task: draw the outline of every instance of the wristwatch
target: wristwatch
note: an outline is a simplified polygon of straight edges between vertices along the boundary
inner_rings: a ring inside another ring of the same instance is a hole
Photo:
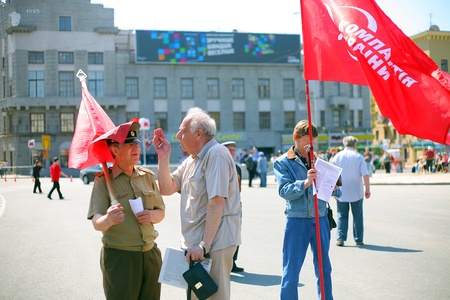
[[[207,244],[203,241],[201,241],[199,245],[204,249],[204,254],[206,254],[210,252],[211,246]]]

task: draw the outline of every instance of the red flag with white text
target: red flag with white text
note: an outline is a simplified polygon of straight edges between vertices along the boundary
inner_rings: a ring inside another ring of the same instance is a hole
[[[105,142],[100,145],[96,145],[96,148],[94,152],[94,145],[90,144],[95,139],[115,127],[114,124],[106,113],[91,95],[85,85],[82,85],[82,98],[77,119],[75,131],[69,151],[69,160],[68,164],[69,168],[74,168],[81,169],[104,162],[112,162],[114,161]]]
[[[369,86],[383,116],[390,119],[399,134],[409,134],[443,144],[450,144],[450,76],[440,70],[436,64],[389,19],[373,0],[301,0],[304,61],[304,76],[306,80],[337,81]]]

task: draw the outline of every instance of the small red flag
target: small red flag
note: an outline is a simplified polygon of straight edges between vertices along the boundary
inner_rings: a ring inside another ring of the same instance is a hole
[[[96,146],[96,150],[90,142],[116,126],[114,124],[106,113],[92,96],[86,87],[82,84],[82,98],[77,119],[75,131],[69,151],[69,160],[68,164],[69,168],[81,169],[104,162],[112,162],[114,161],[105,142]]]
[[[301,0],[304,53],[304,77],[308,80],[337,81],[369,86],[383,116],[389,119],[400,134],[409,134],[422,138],[429,139],[442,144],[450,144],[450,81],[448,76],[386,16],[373,0]]]

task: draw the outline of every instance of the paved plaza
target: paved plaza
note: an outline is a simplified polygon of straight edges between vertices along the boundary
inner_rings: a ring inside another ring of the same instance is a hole
[[[331,257],[333,269],[333,291],[335,299],[449,299],[450,287],[447,276],[450,272],[450,174],[376,173],[372,178],[372,197],[365,201],[365,245],[359,248],[353,243],[351,231],[345,247],[337,247],[334,240],[335,228],[332,233]],[[79,178],[61,180],[61,190],[66,200],[48,200],[45,193],[52,187],[49,177],[41,179],[44,194],[32,194],[33,183],[30,177],[10,178],[0,180],[0,299],[103,299],[99,257],[101,244],[99,233],[93,230],[91,223],[86,217],[92,184],[84,185]],[[242,200],[243,210],[242,244],[237,265],[245,267],[245,272],[232,275],[232,299],[279,299],[279,288],[281,276],[281,253],[284,223],[284,200],[277,195],[277,188],[274,176],[269,176],[267,188],[259,188],[259,179],[254,180],[254,188],[249,188],[247,181],[243,182]],[[180,232],[179,217],[179,195],[164,197],[167,207],[165,220],[156,226],[160,234],[157,243],[164,254],[166,247],[178,248]],[[299,294],[301,299],[317,299],[312,259],[309,253],[300,275]],[[162,285],[162,299],[173,300],[185,299],[185,291],[168,285]]]

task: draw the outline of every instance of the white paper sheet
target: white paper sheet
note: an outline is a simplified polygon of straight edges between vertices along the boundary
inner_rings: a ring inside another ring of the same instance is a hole
[[[322,200],[329,202],[331,196],[338,179],[342,171],[342,168],[329,163],[321,159],[317,159],[315,163],[315,168],[317,172],[316,186],[317,190],[317,197]]]
[[[143,211],[144,210],[142,201],[141,197],[136,198],[138,199],[129,199],[129,202],[132,210],[135,215],[138,213]]]
[[[189,288],[182,274],[190,268],[187,262],[184,254],[184,250],[176,249],[168,247],[165,252],[163,262],[160,273],[158,281],[166,284],[185,289]],[[212,259],[206,259],[201,262],[206,271],[209,273],[211,268],[212,263]]]

